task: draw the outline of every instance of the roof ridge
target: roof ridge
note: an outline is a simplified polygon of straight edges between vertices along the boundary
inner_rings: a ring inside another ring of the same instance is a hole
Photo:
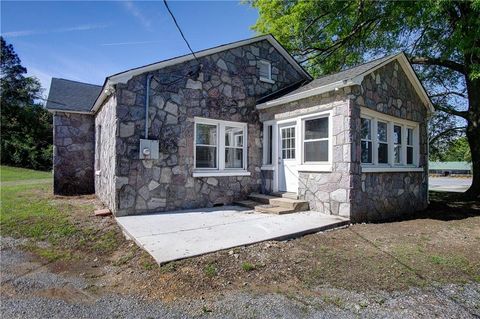
[[[373,63],[373,62],[388,58],[391,58],[396,56],[402,53],[402,51],[399,52],[394,54],[387,55],[383,55],[385,56],[381,57],[355,65],[337,72],[333,72],[328,74],[326,74],[314,79],[315,80],[319,79],[344,72],[363,66],[367,64]]]

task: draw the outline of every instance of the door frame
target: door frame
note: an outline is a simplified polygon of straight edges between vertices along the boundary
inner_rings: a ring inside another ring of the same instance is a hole
[[[333,109],[334,104],[330,108],[320,111],[306,113],[299,116],[276,120],[263,121],[264,133],[267,126],[271,125],[273,134],[272,139],[273,143],[272,148],[272,164],[262,166],[262,170],[273,170],[273,192],[279,192],[279,157],[281,148],[280,147],[279,130],[281,125],[291,123],[295,123],[294,125],[296,129],[296,139],[295,143],[296,155],[297,172],[332,172],[333,145],[332,141],[333,135]],[[315,118],[315,117],[326,116],[329,118],[329,158],[328,162],[314,164],[306,163],[302,163],[303,157],[303,124],[306,119]],[[263,143],[263,150],[266,147],[266,143]]]
[[[280,164],[283,160],[281,152],[282,148],[281,144],[282,142],[281,130],[287,128],[295,128],[295,157],[292,161],[295,165],[297,176],[297,180],[298,178],[298,164],[301,162],[298,160],[300,155],[299,152],[299,140],[301,139],[300,134],[298,123],[299,122],[295,119],[281,123],[277,124],[277,146],[278,150],[276,159],[277,167],[276,174],[277,184],[276,182],[277,187],[276,191],[280,191],[279,189],[280,175]],[[298,181],[297,182],[297,189],[294,193],[298,194]],[[286,190],[282,190],[282,192],[291,192]],[[286,179],[284,183],[287,183]]]

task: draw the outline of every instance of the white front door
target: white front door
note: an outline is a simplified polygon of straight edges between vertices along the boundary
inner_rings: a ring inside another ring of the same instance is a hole
[[[283,125],[279,125],[279,130],[278,165],[279,163],[278,172],[278,190],[281,191],[298,193],[298,176],[296,156],[300,156],[296,150],[296,143],[297,135],[295,122]]]

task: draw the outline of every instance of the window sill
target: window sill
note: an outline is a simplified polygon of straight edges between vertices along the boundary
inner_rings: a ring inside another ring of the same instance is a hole
[[[266,166],[262,166],[261,169],[261,170],[272,171],[275,169],[273,165],[264,165]]]
[[[298,171],[303,172],[332,172],[332,165],[328,164],[303,164],[297,166]]]
[[[272,80],[267,78],[262,77],[258,78],[260,79],[260,81],[268,83],[273,84],[276,82]]]
[[[385,172],[423,172],[425,168],[421,167],[395,167],[387,166],[383,167],[369,166],[363,166],[362,164],[362,173],[366,173]]]
[[[221,171],[217,170],[208,171],[202,170],[204,171],[194,171],[193,173],[193,177],[207,177],[228,176],[249,176],[252,174],[248,171],[244,170],[225,170]]]

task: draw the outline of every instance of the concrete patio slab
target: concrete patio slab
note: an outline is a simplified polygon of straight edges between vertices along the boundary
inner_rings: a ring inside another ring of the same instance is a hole
[[[292,238],[311,233],[342,226],[347,225],[350,220],[338,216],[328,215],[310,211],[294,213],[286,215],[276,215],[255,213],[250,209],[237,206],[224,206],[222,207],[178,211],[144,215],[117,217],[117,221],[126,234],[136,241],[138,245],[150,253],[159,264],[229,248],[257,243],[262,241]]]

